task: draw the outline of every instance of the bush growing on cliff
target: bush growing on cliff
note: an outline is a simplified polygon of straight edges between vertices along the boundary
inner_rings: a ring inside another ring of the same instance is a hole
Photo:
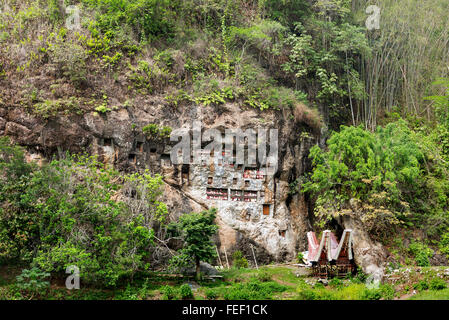
[[[142,128],[143,133],[149,138],[152,139],[162,139],[169,138],[171,134],[172,130],[172,128],[167,126],[160,126],[156,124],[148,124]]]
[[[114,0],[82,0],[88,6],[97,10],[96,25],[102,32],[107,33],[118,34],[121,28],[131,30],[137,39],[153,39],[163,36],[167,38],[173,36],[173,20],[169,18],[174,13],[167,9],[170,5],[170,1],[166,0],[124,0],[120,1]]]

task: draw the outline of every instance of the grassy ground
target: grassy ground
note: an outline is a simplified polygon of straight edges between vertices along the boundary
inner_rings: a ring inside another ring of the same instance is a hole
[[[198,282],[191,280],[179,278],[172,278],[166,275],[156,273],[137,276],[132,283],[113,289],[85,287],[81,284],[81,290],[69,290],[64,287],[64,279],[52,279],[50,288],[36,292],[20,290],[16,285],[15,277],[20,273],[21,267],[0,267],[0,299],[42,299],[69,300],[73,299],[102,300],[159,300],[163,299],[228,300],[250,300],[259,299],[266,300],[270,299],[281,300],[357,300],[402,299],[424,300],[449,299],[449,290],[444,268],[401,268],[389,274],[384,284],[377,288],[367,288],[363,274],[345,279],[332,279],[324,284],[307,274],[306,270],[290,265],[265,266],[258,269],[231,269],[221,272],[223,278]]]
[[[449,289],[445,289],[441,290],[429,290],[422,292],[418,293],[410,298],[410,300],[449,300]]]

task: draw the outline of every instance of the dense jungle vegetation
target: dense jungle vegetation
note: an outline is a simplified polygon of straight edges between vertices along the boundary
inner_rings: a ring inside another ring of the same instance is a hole
[[[392,269],[407,266],[430,268],[436,257],[446,265],[449,251],[449,3],[445,0],[143,0],[0,0],[0,106],[25,108],[32,114],[48,119],[61,115],[78,114],[94,111],[101,115],[128,106],[138,106],[143,96],[161,97],[165,108],[179,109],[189,103],[219,107],[229,102],[263,111],[292,109],[295,122],[323,135],[325,146],[314,146],[310,153],[314,171],[291,182],[291,193],[305,193],[314,201],[317,228],[326,228],[339,216],[356,212],[373,238],[385,244],[393,255]],[[433,270],[398,285],[388,284],[376,290],[366,290],[355,277],[326,289],[296,278],[289,269],[249,270],[244,257],[236,256],[235,265],[217,284],[205,283],[193,294],[190,287],[169,281],[153,271],[169,268],[175,270],[214,258],[214,249],[210,241],[216,230],[213,211],[185,215],[177,224],[169,223],[167,209],[161,197],[162,177],[148,174],[121,174],[86,155],[65,155],[42,166],[26,161],[23,148],[2,137],[0,143],[0,273],[0,299],[40,297],[60,298],[65,289],[50,287],[49,279],[60,282],[68,266],[75,264],[82,269],[81,280],[92,289],[76,293],[74,298],[152,298],[263,299],[373,299],[399,297],[412,290],[423,291],[423,297],[449,296]],[[368,30],[365,25],[367,5],[381,6],[380,29]],[[174,257],[163,243],[170,234],[184,243]],[[147,127],[145,133],[165,136],[170,134],[171,128]],[[79,9],[80,28],[71,29],[67,22],[77,22],[72,5]],[[138,190],[132,201],[127,200],[131,190]]]

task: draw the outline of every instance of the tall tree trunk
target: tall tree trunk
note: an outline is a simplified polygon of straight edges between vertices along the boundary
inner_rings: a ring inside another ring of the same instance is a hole
[[[200,259],[197,257],[195,257],[196,269],[196,280],[199,281],[201,276],[200,267]]]

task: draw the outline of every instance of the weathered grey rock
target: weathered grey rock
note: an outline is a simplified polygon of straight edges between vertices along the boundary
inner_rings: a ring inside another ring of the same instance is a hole
[[[241,250],[249,261],[253,264],[252,244],[258,261],[266,262],[270,260],[284,261],[293,259],[297,252],[306,249],[306,231],[310,229],[308,219],[309,209],[303,194],[289,195],[289,184],[308,170],[307,155],[309,148],[319,140],[310,132],[310,138],[303,138],[300,134],[306,130],[292,119],[290,110],[267,110],[263,112],[253,108],[242,108],[238,103],[230,103],[217,107],[205,107],[192,104],[176,110],[165,105],[162,97],[150,96],[142,100],[135,100],[131,106],[102,114],[87,111],[83,116],[73,115],[66,116],[62,115],[45,119],[27,112],[21,108],[0,108],[0,114],[4,120],[4,131],[0,121],[0,129],[17,143],[31,147],[44,158],[48,158],[59,152],[88,152],[99,156],[99,160],[113,165],[118,169],[126,172],[148,169],[152,172],[163,174],[165,183],[163,199],[169,209],[170,220],[175,220],[183,213],[205,210],[213,207],[217,208],[217,223],[220,228],[216,241],[223,264],[225,261],[224,250],[226,249],[229,261],[234,250]],[[245,129],[271,128],[279,130],[279,152],[278,171],[275,176],[265,179],[244,179],[243,170],[215,165],[206,166],[191,163],[186,174],[182,165],[172,165],[169,154],[172,148],[167,140],[148,140],[143,137],[142,128],[150,123],[155,123],[161,126],[169,126],[174,129],[191,127],[193,121],[200,121],[204,129]],[[257,201],[253,202],[207,199],[206,190],[210,187],[253,191],[258,193]],[[263,213],[265,204],[269,205],[268,215]],[[213,183],[208,185],[208,177],[213,177]]]
[[[361,221],[357,218],[356,214],[342,216],[341,220],[342,220],[341,224],[346,229],[351,229],[353,232],[353,247],[355,263],[367,274],[371,276],[374,281],[382,281],[385,272],[386,262],[388,255],[388,253],[381,243],[372,240],[369,235],[365,230]]]
[[[202,274],[211,276],[212,275],[217,275],[219,274],[218,270],[211,265],[205,262],[200,262],[200,270]],[[195,267],[190,267],[192,268],[189,268],[181,270],[181,273],[186,275],[190,275],[191,276],[196,274],[196,270]]]

